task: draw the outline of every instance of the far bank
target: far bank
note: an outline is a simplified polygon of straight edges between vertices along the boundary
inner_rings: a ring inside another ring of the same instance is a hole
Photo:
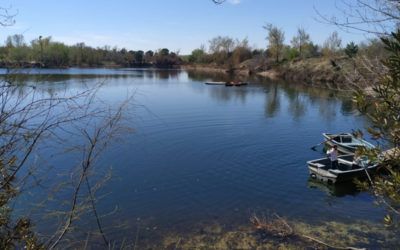
[[[268,64],[259,59],[250,59],[236,66],[229,65],[205,64],[186,64],[182,66],[185,70],[207,73],[216,73],[229,75],[233,78],[240,78],[238,79],[254,76],[265,78],[271,80],[280,80],[289,81],[295,83],[303,84],[334,89],[347,89],[350,87],[347,81],[346,75],[350,74],[353,69],[354,71],[354,62],[346,57],[336,58],[337,59],[327,58],[313,58],[297,60],[275,64]]]

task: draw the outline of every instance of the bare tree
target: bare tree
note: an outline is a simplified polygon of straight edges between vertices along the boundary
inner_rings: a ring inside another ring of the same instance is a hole
[[[36,175],[39,166],[32,164],[30,159],[33,154],[38,154],[37,148],[49,143],[66,147],[65,142],[68,137],[82,133],[82,138],[86,138],[87,142],[77,148],[84,155],[81,165],[81,172],[76,191],[76,195],[81,191],[81,184],[86,184],[90,206],[96,218],[97,224],[105,242],[108,242],[103,232],[95,205],[94,192],[89,182],[89,174],[95,163],[95,160],[118,133],[122,132],[120,124],[122,112],[127,106],[130,98],[114,111],[106,106],[102,108],[94,104],[97,91],[100,85],[75,94],[66,94],[58,96],[41,93],[36,86],[16,84],[12,75],[8,75],[5,80],[0,81],[0,200],[0,208],[6,213],[0,213],[0,248],[5,249],[22,246],[32,249],[41,245],[31,228],[30,218],[25,217],[15,218],[13,214],[13,210],[9,205],[25,190],[24,186],[46,181]],[[78,203],[74,203],[71,209],[68,225],[76,218],[75,213]],[[60,240],[53,242],[54,247],[62,239],[69,227],[65,226],[65,232],[59,236]],[[71,201],[76,202],[75,195]],[[42,171],[45,166],[41,165]]]
[[[84,206],[75,200],[75,196],[71,197],[72,203],[64,228],[64,233],[58,232],[58,240],[50,240],[47,247],[56,246],[63,238],[69,230],[69,225],[79,217],[77,211],[86,208],[92,210],[97,222],[98,228],[106,245],[108,241],[102,228],[96,206],[94,189],[89,181],[90,173],[95,164],[95,160],[110,142],[118,132],[122,132],[120,124],[122,112],[128,105],[129,97],[126,102],[115,110],[107,106],[95,106],[97,90],[101,88],[101,84],[76,93],[61,92],[56,95],[40,91],[36,84],[17,83],[18,75],[10,71],[0,82],[0,209],[5,212],[0,213],[0,248],[4,249],[25,247],[31,249],[43,246],[31,228],[31,222],[29,217],[16,217],[10,204],[16,200],[18,196],[26,190],[27,185],[33,186],[46,180],[36,177],[40,167],[41,171],[47,166],[32,164],[32,156],[39,154],[38,147],[42,147],[48,144],[56,144],[61,147],[67,147],[65,141],[71,136],[82,134],[79,138],[85,138],[87,142],[79,147],[74,146],[83,156],[78,183],[75,187],[76,193],[81,195],[82,186],[88,189],[86,202],[91,206]]]
[[[73,222],[79,219],[80,215],[86,211],[79,208],[85,207],[85,203],[89,203],[87,207],[92,211],[95,218],[98,230],[105,246],[110,247],[110,242],[107,238],[100,220],[100,216],[96,208],[95,189],[90,185],[89,178],[93,170],[96,161],[106,148],[110,142],[123,135],[127,131],[125,127],[121,126],[120,122],[123,118],[123,113],[129,103],[130,97],[115,110],[111,111],[101,112],[101,118],[99,122],[91,122],[86,125],[86,127],[81,129],[81,134],[87,143],[83,144],[83,146],[76,148],[83,153],[82,161],[80,162],[78,178],[75,184],[71,199],[71,205],[70,210],[65,213],[65,222],[64,224],[53,238],[49,240],[48,245],[49,249],[53,249],[60,244],[62,240],[71,229]],[[78,196],[82,194],[82,189],[86,187],[88,196],[85,200],[79,202]]]
[[[267,38],[266,38],[268,42],[268,48],[274,57],[276,62],[279,62],[282,52],[283,52],[285,35],[283,30],[271,24],[266,24],[266,25],[262,27],[268,32]]]
[[[293,37],[292,41],[291,39],[292,46],[298,49],[299,51],[300,56],[303,56],[306,45],[311,42],[310,37],[310,36],[306,31],[304,28],[300,27],[297,31],[297,35]]]
[[[341,46],[341,39],[339,36],[338,32],[334,31],[326,40],[323,45],[323,50],[324,54],[329,55],[335,55],[340,48]]]
[[[25,44],[24,36],[21,34],[14,34],[16,35],[9,36],[6,38],[6,42],[5,42],[7,47],[21,47],[27,44]]]
[[[221,52],[230,53],[233,49],[235,46],[235,41],[234,39],[227,36],[221,37],[223,36],[219,36],[212,38],[209,42],[209,49],[211,53],[217,53]]]
[[[14,24],[15,23],[15,19],[14,19],[17,14],[18,13],[11,8],[13,7],[4,8],[6,7],[0,7],[0,26],[9,26]]]
[[[212,0],[213,3],[217,4],[221,4],[227,0]]]
[[[398,27],[400,20],[400,1],[396,0],[336,0],[335,5],[340,15],[333,16],[325,13],[322,13],[315,7],[318,16],[318,20],[326,23],[335,25],[345,31],[361,32],[363,34],[387,35],[397,27]]]

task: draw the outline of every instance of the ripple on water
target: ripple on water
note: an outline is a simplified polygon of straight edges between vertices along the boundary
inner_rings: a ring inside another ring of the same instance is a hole
[[[150,72],[145,72],[146,78],[136,79],[134,73],[131,78],[110,78],[102,95],[105,102],[118,103],[130,91],[141,89],[137,101],[143,107],[136,109],[133,116],[126,119],[135,127],[136,132],[123,138],[125,142],[111,147],[102,159],[101,166],[113,166],[113,180],[102,189],[112,194],[99,202],[99,208],[104,211],[112,211],[117,204],[120,209],[113,217],[117,222],[125,220],[133,223],[138,218],[168,228],[175,224],[189,227],[195,222],[213,219],[247,223],[249,214],[253,211],[274,211],[286,216],[318,221],[328,218],[344,219],[380,220],[383,212],[372,204],[372,198],[368,194],[355,192],[336,195],[331,189],[309,184],[306,160],[322,157],[323,153],[312,151],[310,147],[322,141],[321,131],[341,132],[365,127],[365,121],[362,117],[345,115],[341,112],[343,101],[339,99],[330,99],[321,93],[273,83],[262,85],[253,84],[250,88],[214,88],[196,80],[191,80],[185,72],[163,76]],[[79,84],[74,78],[66,80],[75,86]],[[293,97],[297,94],[301,95],[300,103]]]

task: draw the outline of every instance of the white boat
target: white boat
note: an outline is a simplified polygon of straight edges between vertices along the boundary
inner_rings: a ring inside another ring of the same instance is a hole
[[[331,169],[331,162],[329,158],[323,158],[312,160],[307,162],[309,171],[311,177],[331,184],[339,182],[343,182],[352,180],[359,177],[366,177],[366,172],[371,173],[375,171],[378,167],[378,163],[373,163],[369,161],[366,157],[354,158],[354,154],[347,155],[343,155],[338,157],[338,161],[339,165],[338,169]]]
[[[330,146],[338,145],[337,146],[339,151],[345,154],[354,154],[357,148],[362,147],[369,149],[372,149],[376,147],[372,144],[360,138],[355,137],[353,134],[349,133],[334,134],[328,133],[322,133],[323,137],[326,139],[326,143]]]

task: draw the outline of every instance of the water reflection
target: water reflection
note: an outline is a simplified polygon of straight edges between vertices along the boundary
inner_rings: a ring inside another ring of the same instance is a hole
[[[301,117],[303,117],[305,114],[307,110],[306,106],[306,102],[303,98],[303,96],[298,93],[297,93],[294,99],[290,99],[289,113],[292,115],[294,120],[299,121]]]
[[[178,78],[182,70],[174,69],[157,70],[151,69],[76,69],[72,68],[70,69],[18,69],[12,70],[0,69],[0,76],[13,82],[22,84],[27,81],[34,82],[58,82],[79,79],[114,79],[119,78],[123,79],[134,78],[161,79],[178,79]]]
[[[354,196],[360,193],[359,189],[357,187],[353,182],[349,182],[341,183],[334,185],[329,185],[327,184],[310,177],[307,183],[308,188],[313,189],[317,189],[331,196],[340,197],[346,196],[349,195]]]
[[[159,84],[159,80],[169,80],[165,84],[171,81],[177,83],[184,79],[188,79],[202,83],[208,81],[248,81],[251,85],[240,87],[209,86],[207,91],[212,98],[222,102],[226,102],[238,99],[241,103],[245,103],[247,99],[259,92],[260,87],[264,89],[265,95],[265,116],[271,118],[276,116],[281,111],[282,107],[287,105],[287,113],[291,116],[293,120],[300,121],[303,116],[307,113],[310,106],[317,106],[320,116],[326,121],[333,121],[337,115],[336,102],[340,102],[340,113],[347,116],[356,114],[355,108],[350,98],[337,98],[337,93],[330,90],[309,87],[304,85],[295,85],[283,82],[274,82],[255,76],[247,78],[215,72],[211,73],[191,70],[186,73],[180,70],[127,69],[111,70],[113,69],[78,69],[58,70],[45,69],[47,70],[27,69],[14,71],[9,75],[4,75],[8,72],[4,69],[0,70],[0,75],[5,79],[21,86],[30,86],[34,85],[40,91],[46,92],[50,95],[53,95],[55,91],[65,91],[71,87],[71,81],[77,87],[84,89],[89,88],[91,83],[100,83],[106,86],[124,85],[129,84],[135,79],[149,83],[153,82]],[[285,95],[285,104],[281,102],[282,95]],[[204,89],[195,87],[198,92]],[[24,91],[23,88],[19,91]]]
[[[245,103],[250,91],[244,87],[235,87],[215,86],[210,86],[212,87],[208,89],[210,97],[218,101],[219,102],[226,102],[234,100],[239,100],[241,103]]]
[[[358,113],[356,109],[355,105],[352,99],[349,98],[347,99],[342,100],[341,107],[341,113],[344,115],[348,116],[353,115]]]
[[[151,77],[154,79],[178,79],[178,77],[180,73],[180,71],[174,70],[157,70],[152,72],[153,73]]]
[[[222,81],[227,82],[232,80],[232,77],[224,73],[218,72],[209,72],[192,70],[188,70],[187,73],[189,78],[195,81]]]
[[[267,89],[266,99],[265,106],[265,113],[267,117],[274,117],[279,111],[281,105],[280,104],[280,97],[277,83],[276,83],[271,86],[271,84]]]
[[[337,115],[336,103],[340,101],[341,107],[340,112],[344,115],[353,115],[356,110],[348,93],[341,93],[321,88],[317,88],[299,84],[291,84],[286,82],[272,81],[255,76],[246,78],[234,76],[216,72],[188,71],[189,78],[200,82],[213,81],[247,81],[251,84],[236,91],[229,91],[222,87],[210,87],[210,95],[220,101],[229,101],[238,98],[245,101],[247,96],[254,94],[254,86],[263,87],[265,94],[265,116],[271,118],[276,116],[286,104],[281,103],[282,95],[285,95],[285,101],[287,101],[287,110],[293,120],[300,121],[303,116],[307,113],[310,106],[316,106],[321,116],[325,121],[330,122],[334,120]]]
[[[245,79],[251,84],[241,87],[209,86],[204,81],[229,81],[231,76],[167,70],[115,70],[115,76],[108,70],[78,72],[74,75],[23,76],[21,86],[35,86],[35,90],[44,95],[60,95],[87,89],[100,82],[102,86],[98,92],[107,104],[113,104],[125,98],[127,91],[139,90],[141,94],[136,96],[136,101],[145,107],[136,109],[129,121],[136,130],[134,135],[127,134],[124,139],[129,143],[118,143],[99,161],[102,165],[97,173],[106,172],[104,166],[113,166],[113,179],[99,193],[112,194],[98,203],[99,212],[108,213],[118,207],[118,212],[104,219],[106,224],[113,226],[128,225],[114,234],[132,235],[142,223],[148,223],[157,230],[169,230],[174,227],[190,228],[195,222],[217,220],[227,225],[248,223],[249,211],[279,211],[283,216],[319,220],[328,217],[346,219],[350,216],[356,219],[382,219],[370,202],[365,202],[355,189],[321,185],[308,179],[306,160],[319,158],[322,153],[310,150],[310,146],[322,142],[320,132],[329,129],[337,131],[349,131],[353,128],[363,128],[365,121],[357,116],[351,115],[352,107],[348,99],[340,97],[334,92],[288,83],[267,81],[256,77]],[[58,161],[52,158],[53,164],[68,170],[68,160]],[[326,199],[336,200],[334,208],[326,204]],[[53,200],[52,207],[60,206],[58,200]],[[31,91],[33,88],[22,88],[16,91]],[[357,212],[348,208],[357,207]],[[342,198],[351,195],[351,199]]]

